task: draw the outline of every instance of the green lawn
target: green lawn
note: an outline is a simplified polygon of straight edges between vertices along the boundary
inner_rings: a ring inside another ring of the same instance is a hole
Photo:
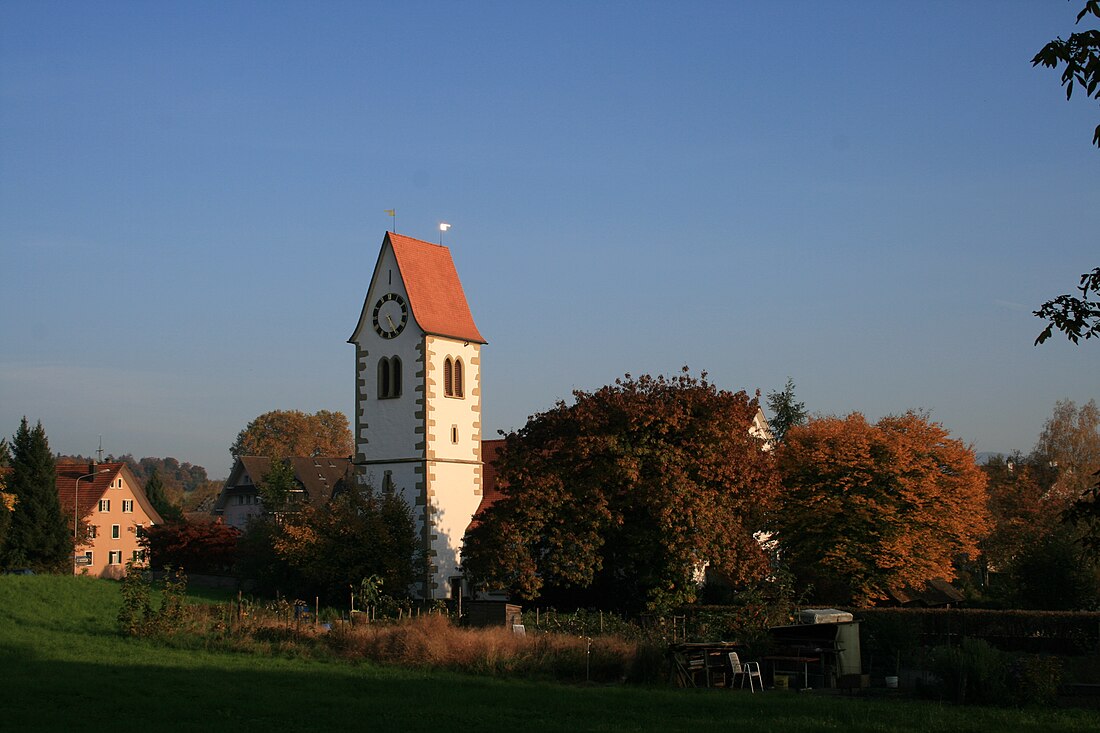
[[[122,638],[114,630],[120,587],[114,582],[83,578],[0,576],[0,720],[4,731],[206,731],[438,731],[723,731],[795,733],[826,731],[1096,731],[1100,718],[1089,711],[1025,711],[955,707],[931,703],[827,698],[807,694],[588,687],[511,681],[384,667],[166,647],[151,641]]]

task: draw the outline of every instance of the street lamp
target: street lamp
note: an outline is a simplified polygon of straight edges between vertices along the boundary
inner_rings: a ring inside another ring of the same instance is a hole
[[[79,482],[84,479],[92,478],[96,475],[110,472],[110,469],[103,469],[78,477],[76,480],[74,488],[74,527],[73,531],[74,545],[74,563],[75,561],[75,551],[78,537],[79,507]]]

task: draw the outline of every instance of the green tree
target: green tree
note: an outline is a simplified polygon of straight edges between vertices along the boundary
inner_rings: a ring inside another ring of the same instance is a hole
[[[1063,515],[1063,521],[1075,530],[1078,541],[1085,553],[1092,562],[1100,562],[1100,469],[1093,474],[1093,484],[1075,500]]]
[[[505,588],[525,598],[563,599],[557,602],[625,609],[664,609],[696,599],[698,573],[708,564],[738,586],[768,575],[768,559],[754,537],[778,489],[772,458],[750,431],[759,403],[742,392],[727,392],[707,381],[705,372],[697,379],[685,369],[676,377],[627,376],[594,392],[574,391],[574,404],[558,403],[553,409],[533,416],[521,430],[507,435],[495,467],[504,497],[495,502],[466,533],[462,567],[479,588]]]
[[[1013,586],[1015,606],[1022,608],[1050,610],[1094,610],[1100,600],[1100,570],[1093,559],[1083,554],[1073,532],[1066,527],[1059,527],[1035,541],[1027,552],[1020,554],[1008,569]]]
[[[1082,274],[1078,288],[1083,296],[1079,298],[1068,294],[1064,294],[1044,303],[1039,310],[1032,312],[1035,316],[1047,320],[1048,324],[1035,340],[1036,345],[1043,343],[1052,336],[1054,328],[1060,331],[1075,344],[1081,339],[1100,338],[1100,266],[1091,272]]]
[[[274,459],[295,456],[350,456],[354,450],[352,437],[347,418],[342,412],[320,411],[310,414],[295,410],[275,410],[261,415],[250,422],[239,434],[230,451],[235,458],[245,455],[267,456]]]
[[[1065,40],[1059,37],[1045,45],[1032,59],[1033,66],[1041,65],[1050,68],[1062,67],[1061,83],[1065,88],[1069,100],[1075,88],[1080,88],[1088,97],[1100,100],[1100,29],[1088,29],[1071,35]],[[1049,322],[1034,342],[1039,345],[1050,338],[1056,328],[1075,344],[1082,338],[1087,339],[1100,336],[1100,267],[1081,275],[1079,287],[1082,297],[1064,294],[1044,303],[1034,315]],[[1078,25],[1085,18],[1100,19],[1100,0],[1088,0],[1077,16]],[[1093,143],[1100,148],[1100,124],[1094,130]]]
[[[150,471],[145,483],[144,490],[149,501],[165,521],[179,521],[183,516],[181,508],[169,502],[165,494],[163,482],[155,465]]]
[[[857,412],[844,418],[824,417],[792,429],[777,452],[784,488],[772,523],[781,556],[803,584],[812,584],[817,602],[865,605],[885,597],[892,589],[919,588],[934,578],[952,579],[957,556],[977,557],[979,541],[988,530],[986,478],[976,464],[972,450],[922,414],[913,412],[883,418],[873,425]]]
[[[270,467],[257,486],[258,492],[262,501],[264,511],[278,518],[282,514],[295,509],[295,497],[300,495],[300,488],[290,461],[286,459],[277,459],[271,461]]]
[[[55,465],[45,432],[40,422],[32,429],[24,417],[13,439],[9,491],[15,495],[17,503],[3,553],[3,564],[8,567],[27,567],[48,572],[63,572],[71,569],[73,547],[71,529],[62,514],[56,483]]]
[[[767,404],[773,415],[769,423],[776,442],[782,442],[790,428],[804,424],[808,416],[804,403],[795,399],[794,389],[795,385],[792,378],[788,377],[784,389],[780,392],[769,392],[767,399]]]
[[[1088,97],[1100,100],[1100,30],[1090,29],[1071,34],[1065,41],[1059,37],[1045,45],[1032,59],[1033,66],[1043,66],[1054,69],[1064,65],[1061,77],[1061,84],[1065,87],[1067,100],[1071,98],[1074,88],[1079,86]],[[1078,24],[1087,17],[1100,19],[1100,0],[1087,0],[1084,7],[1078,14],[1076,20]],[[1093,144],[1100,148],[1100,124],[1094,129]]]
[[[326,597],[332,603],[345,601],[350,586],[358,587],[363,580],[376,576],[384,587],[402,595],[423,572],[423,563],[418,554],[419,545],[411,510],[400,495],[367,491],[344,491],[322,507],[307,505],[300,512],[287,516],[273,538],[275,554],[294,571],[286,575],[301,577],[307,591]]]

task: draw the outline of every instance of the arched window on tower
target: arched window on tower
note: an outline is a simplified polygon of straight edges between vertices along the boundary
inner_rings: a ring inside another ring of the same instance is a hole
[[[378,363],[378,399],[396,398],[400,396],[402,391],[401,359],[395,355],[394,357],[382,357]]]
[[[443,379],[444,383],[444,395],[448,397],[454,397],[453,368],[453,364],[452,360],[449,356],[445,358],[444,367],[444,375]]]
[[[460,358],[456,358],[453,367],[453,396],[460,398],[464,397],[464,389],[463,382],[464,374],[463,364]]]
[[[388,398],[391,386],[389,362],[389,358],[383,357],[378,361],[378,399]]]

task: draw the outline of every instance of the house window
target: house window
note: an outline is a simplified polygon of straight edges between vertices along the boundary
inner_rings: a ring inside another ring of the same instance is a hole
[[[109,552],[109,564],[113,565],[117,565],[122,563],[122,550],[113,550]]]
[[[452,425],[451,430],[451,442],[457,445],[458,439],[458,432],[457,425]]]
[[[394,487],[392,475],[392,470],[385,470],[383,476],[382,489],[384,493],[389,494],[393,492]]]
[[[125,513],[133,513],[133,500],[122,500],[122,511]]]
[[[93,563],[93,551],[85,551],[84,556],[87,560],[86,566],[89,566]]]
[[[87,539],[95,539],[97,535],[97,525],[87,525]]]
[[[114,523],[111,530],[111,539],[120,539],[120,525]]]
[[[402,391],[402,363],[398,356],[380,358],[378,365],[378,399],[400,398]]]
[[[135,563],[144,563],[145,559],[146,551],[143,549],[139,549],[132,552],[132,561]]]
[[[101,499],[98,503],[98,510],[101,512],[110,512],[110,499]]]

